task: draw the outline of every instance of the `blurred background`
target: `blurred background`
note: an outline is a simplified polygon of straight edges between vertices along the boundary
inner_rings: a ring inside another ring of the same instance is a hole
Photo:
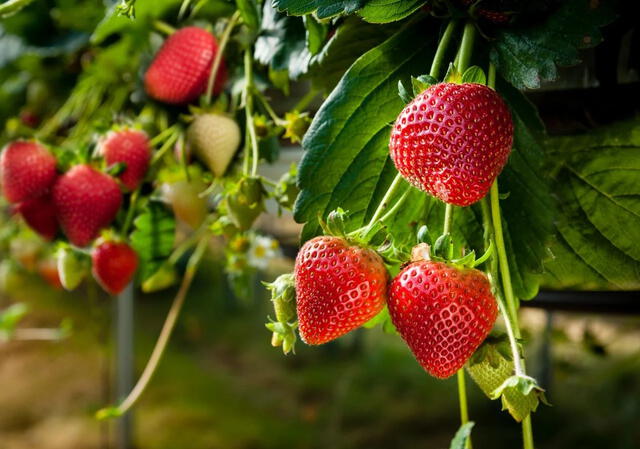
[[[117,356],[132,349],[134,357],[127,362],[137,374],[145,366],[176,290],[150,295],[134,293],[132,348],[116,345],[119,302],[88,287],[71,294],[61,290],[47,266],[35,262],[41,249],[28,236],[12,250],[24,257],[26,269],[3,263],[0,272],[0,311],[19,303],[29,309],[10,341],[3,338],[0,324],[0,449],[91,449],[95,448],[188,449],[311,449],[446,448],[459,425],[455,379],[436,380],[423,372],[399,337],[383,333],[381,329],[359,330],[321,348],[297,344],[297,354],[285,356],[270,345],[270,332],[263,327],[272,306],[260,282],[291,270],[296,251],[298,228],[289,215],[277,215],[275,206],[261,218],[262,233],[276,237],[282,244],[264,269],[254,270],[241,292],[224,273],[224,251],[213,243],[204,265],[200,269],[160,368],[127,424],[95,421],[95,411],[115,401],[123,372]],[[640,292],[580,292],[580,285],[568,292],[556,292],[557,283],[550,276],[545,290],[534,300],[523,304],[522,318],[529,369],[546,390],[551,407],[541,405],[532,420],[538,448],[640,449]],[[101,2],[60,0],[37,2],[25,13],[0,24],[0,124],[4,124],[2,141],[58,103],[75,81],[80,65],[92,55],[81,52],[88,34],[103,15]],[[561,80],[529,95],[539,108],[551,136],[569,135],[638,116],[639,101],[637,16],[632,6],[615,24],[606,28],[604,44],[584,54],[584,63],[562,71]],[[476,448],[514,448],[520,446],[520,428],[469,380],[471,419],[477,423],[472,438]],[[301,156],[300,148],[285,148],[273,173],[281,173]],[[293,86],[291,98],[280,98],[284,112],[304,86]],[[56,29],[74,30],[62,36],[49,32]]]

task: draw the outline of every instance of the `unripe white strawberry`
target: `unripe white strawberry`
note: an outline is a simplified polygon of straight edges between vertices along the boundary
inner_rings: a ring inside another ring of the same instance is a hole
[[[190,126],[187,132],[187,138],[192,150],[193,154],[205,164],[216,177],[222,176],[225,172],[233,157],[237,150],[241,140],[241,135],[240,128],[234,120],[222,115],[209,113],[197,116]]]

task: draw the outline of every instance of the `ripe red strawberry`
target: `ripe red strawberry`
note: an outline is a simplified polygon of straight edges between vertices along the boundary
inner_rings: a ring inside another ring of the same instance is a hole
[[[45,147],[34,141],[15,141],[8,144],[4,149],[0,158],[0,170],[4,194],[8,201],[12,203],[20,202],[43,195],[50,189],[56,178],[56,159]]]
[[[322,344],[335,339],[362,325],[379,313],[386,301],[387,273],[382,260],[378,254],[371,250],[350,244],[343,239],[336,237],[323,236],[314,238],[303,245],[297,257],[294,270],[298,320],[301,339],[308,344]]]
[[[142,131],[131,129],[125,129],[118,131],[109,133],[100,145],[100,151],[109,166],[118,163],[122,163],[126,164],[126,169],[118,176],[125,187],[130,190],[134,190],[140,185],[146,174],[149,166],[151,155],[151,150],[147,135]]]
[[[53,240],[58,230],[58,224],[55,207],[51,196],[48,194],[43,196],[21,202],[15,208],[16,212],[20,214],[26,223],[46,240]]]
[[[441,83],[432,86],[424,91],[405,107],[394,124],[389,145],[391,156],[399,172],[413,185],[448,203],[460,206],[468,206],[484,197],[508,160],[513,140],[513,126],[509,110],[504,102],[494,90],[484,85],[468,83],[464,84]]]
[[[196,99],[205,92],[213,61],[218,50],[218,45],[214,36],[206,30],[196,27],[185,27],[172,34],[165,42],[156,55],[145,75],[144,83],[147,93],[156,100],[172,104],[183,104],[188,103]],[[214,93],[219,93],[222,89],[227,77],[224,61],[223,59],[215,79]]]
[[[419,260],[408,265],[393,280],[390,287],[388,307],[392,321],[422,367],[433,376],[440,378],[446,378],[452,375],[462,367],[487,336],[497,318],[498,308],[487,277],[479,270],[467,268],[461,269],[442,262]]]
[[[116,215],[120,207],[122,199],[120,190],[115,180],[111,177],[94,169],[88,165],[76,165],[58,179],[53,189],[53,197],[54,203],[62,229],[73,244],[79,246],[85,246],[96,237],[101,229],[109,225]]]
[[[123,242],[106,241],[99,244],[92,252],[92,273],[97,282],[103,287],[105,291],[114,295],[119,294],[132,280],[138,266],[138,257],[136,252],[127,244]]]

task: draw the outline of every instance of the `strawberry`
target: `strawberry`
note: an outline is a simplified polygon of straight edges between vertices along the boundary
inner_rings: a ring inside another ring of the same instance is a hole
[[[100,151],[109,166],[119,163],[124,163],[126,167],[119,177],[123,185],[130,190],[135,190],[143,180],[147,172],[149,166],[151,155],[151,150],[147,135],[142,131],[131,129],[125,129],[109,133],[100,145]]]
[[[498,308],[487,277],[479,270],[468,268],[459,268],[443,262],[419,260],[408,265],[395,277],[390,286],[388,307],[392,322],[423,368],[432,375],[439,378],[448,378],[461,368],[487,336],[497,318]]]
[[[144,80],[145,89],[152,98],[162,102],[179,105],[191,102],[205,92],[213,61],[218,50],[217,42],[214,36],[206,30],[196,27],[185,27],[172,34],[165,42],[156,55],[145,75]],[[221,92],[227,77],[224,60],[222,60],[215,80],[214,93]]]
[[[199,158],[211,171],[215,176],[219,177],[223,175],[237,150],[240,144],[241,136],[240,129],[236,122],[230,118],[222,115],[209,113],[197,116],[189,128],[187,134],[188,141],[195,156]]]
[[[103,241],[96,246],[92,253],[92,273],[97,282],[102,286],[104,290],[111,294],[116,295],[122,292],[127,285],[131,282],[138,266],[138,257],[136,252],[127,244],[123,242],[107,241]]]
[[[15,203],[42,196],[51,188],[56,178],[56,159],[44,146],[34,141],[15,141],[8,144],[4,149],[0,158],[0,175],[5,196],[9,202]]]
[[[177,219],[185,223],[193,229],[198,228],[206,218],[208,211],[206,199],[199,195],[208,188],[201,178],[192,178],[192,181],[180,180],[175,182],[163,184],[161,190],[163,200],[170,204]]]
[[[100,172],[88,165],[76,165],[58,179],[53,188],[53,200],[61,226],[66,235],[73,244],[79,246],[85,246],[96,237],[101,229],[109,225],[116,215],[122,202],[122,195],[116,182],[112,177]]]
[[[368,321],[380,312],[386,300],[387,272],[380,256],[372,250],[350,244],[342,238],[327,236],[321,236],[308,241],[302,247],[296,259],[294,273],[300,336],[306,344],[322,344],[335,339],[355,329]]]
[[[26,223],[35,231],[45,239],[50,241],[53,240],[58,230],[58,224],[55,207],[52,200],[51,196],[48,194],[43,196],[21,202],[15,208],[16,212],[20,214]]]
[[[484,197],[508,160],[513,140],[513,126],[509,110],[504,102],[494,90],[484,85],[469,83],[463,84],[441,83],[429,87],[404,108],[394,124],[389,145],[391,156],[399,172],[413,185],[448,203],[460,206],[468,206]]]

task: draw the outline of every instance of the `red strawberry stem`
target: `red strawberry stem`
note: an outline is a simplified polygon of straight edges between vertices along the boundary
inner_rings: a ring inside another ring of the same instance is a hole
[[[207,106],[211,105],[213,90],[215,82],[222,60],[223,55],[231,34],[240,16],[240,11],[236,11],[231,17],[223,32],[219,42],[219,45],[212,66],[208,80],[205,96],[205,105]]]
[[[249,144],[251,151],[251,159],[252,163],[251,170],[251,176],[255,177],[257,173],[259,155],[258,150],[257,136],[253,119],[253,95],[254,87],[253,78],[252,59],[251,48],[245,51],[244,59],[245,71],[245,87],[244,91],[245,103],[246,131],[248,136],[245,148],[245,154],[243,170],[245,175],[249,175]]]
[[[186,298],[187,294],[205,250],[208,242],[208,235],[204,235],[198,243],[194,252],[189,259],[185,273],[179,290],[174,299],[153,351],[145,368],[136,385],[125,399],[116,408],[106,408],[98,411],[96,415],[97,419],[103,419],[117,417],[122,415],[128,411],[138,400],[144,392],[157,368],[161,360]]]

